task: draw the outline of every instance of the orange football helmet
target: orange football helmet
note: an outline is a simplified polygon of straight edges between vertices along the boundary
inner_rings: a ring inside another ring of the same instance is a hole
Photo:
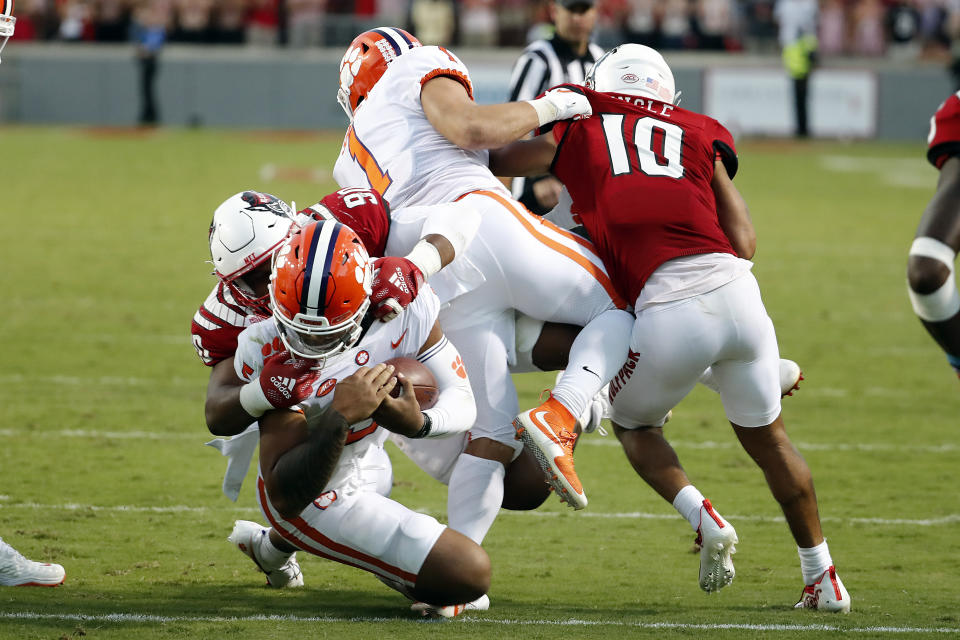
[[[362,242],[352,229],[335,221],[315,221],[293,231],[278,251],[274,259],[270,288],[271,305],[280,336],[289,351],[301,357],[327,360],[353,348],[363,332],[361,322],[369,307],[373,276],[372,263]]]
[[[338,101],[352,122],[354,111],[384,74],[389,64],[407,50],[423,45],[409,33],[401,29],[386,27],[379,27],[360,34],[349,45],[341,61],[338,95]]]

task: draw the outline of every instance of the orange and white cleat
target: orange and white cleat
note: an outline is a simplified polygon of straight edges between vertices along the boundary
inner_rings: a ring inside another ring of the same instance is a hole
[[[839,613],[849,613],[851,605],[850,596],[837,575],[835,567],[831,565],[813,584],[806,585],[802,591],[800,600],[793,607],[797,609],[811,609],[828,612]]]
[[[416,602],[411,605],[411,611],[420,612],[422,616],[432,618],[443,618],[447,619],[456,617],[467,611],[479,610],[482,611],[488,610],[490,606],[490,601],[488,595],[484,595],[479,598],[466,604],[439,606],[432,605],[422,602]]]
[[[551,396],[548,400],[539,406],[518,415],[513,424],[518,436],[535,457],[545,473],[546,482],[554,489],[560,500],[577,510],[584,508],[588,502],[579,479],[574,468],[573,449],[577,436],[575,431],[577,419],[562,404]]]

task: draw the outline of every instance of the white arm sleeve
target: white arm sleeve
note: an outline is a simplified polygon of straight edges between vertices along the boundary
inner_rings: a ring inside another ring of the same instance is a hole
[[[417,357],[433,374],[438,386],[438,399],[433,407],[424,411],[430,417],[432,424],[428,437],[441,437],[464,432],[471,428],[476,418],[476,405],[471,387],[457,348],[444,336],[439,342]]]

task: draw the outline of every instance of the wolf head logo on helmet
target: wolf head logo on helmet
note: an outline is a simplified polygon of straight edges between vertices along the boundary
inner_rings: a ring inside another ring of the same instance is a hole
[[[214,273],[227,287],[239,303],[264,315],[270,315],[268,295],[257,296],[253,288],[245,281],[243,276],[269,261],[276,249],[287,236],[291,228],[293,212],[286,203],[272,195],[253,191],[244,191],[231,196],[216,209],[210,226],[209,241]]]
[[[416,38],[402,29],[383,27],[379,27],[360,34],[349,45],[341,61],[338,101],[352,122],[354,112],[361,102],[384,74],[389,64],[407,50],[422,46]]]
[[[5,46],[8,39],[14,35],[16,19],[13,15],[14,4],[14,0],[0,0],[0,53]]]
[[[654,49],[643,45],[629,43],[620,45],[612,49],[599,58],[585,79],[585,86],[596,91],[621,93],[647,97],[673,104],[679,104],[679,93],[675,92],[674,78],[672,72],[661,54]]]
[[[289,351],[299,356],[327,361],[351,349],[359,340],[363,331],[361,322],[369,307],[373,276],[372,263],[362,242],[352,229],[335,221],[316,221],[294,230],[277,252],[274,261],[270,287],[270,297],[274,320],[283,341]]]

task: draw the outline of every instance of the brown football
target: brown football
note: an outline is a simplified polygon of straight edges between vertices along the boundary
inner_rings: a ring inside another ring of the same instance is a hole
[[[395,366],[395,373],[402,373],[413,385],[416,397],[421,409],[428,409],[435,405],[438,394],[437,384],[433,375],[425,365],[413,358],[399,357],[384,361],[388,364]],[[399,397],[402,387],[399,382],[391,392],[392,397]]]

